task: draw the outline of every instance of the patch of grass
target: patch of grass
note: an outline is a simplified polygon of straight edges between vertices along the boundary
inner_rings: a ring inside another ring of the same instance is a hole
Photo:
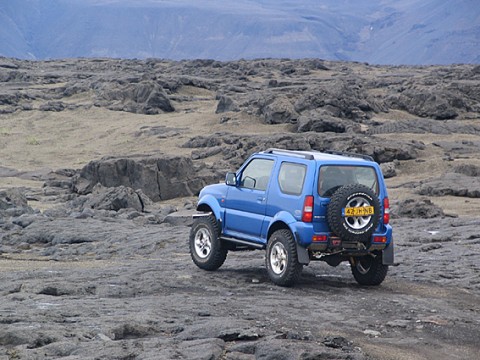
[[[26,143],[29,145],[39,145],[40,143],[36,137],[34,136],[28,136],[26,140]]]
[[[17,350],[13,349],[9,350],[8,349],[6,353],[7,355],[9,360],[20,359],[20,356]]]
[[[10,130],[4,127],[0,127],[0,136],[7,136],[11,135]]]

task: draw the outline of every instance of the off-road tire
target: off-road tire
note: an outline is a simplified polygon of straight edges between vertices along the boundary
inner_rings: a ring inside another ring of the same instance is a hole
[[[340,187],[332,196],[328,206],[327,215],[328,223],[332,232],[343,240],[367,243],[378,224],[380,217],[381,209],[379,200],[375,193],[369,188],[360,184],[350,184]],[[362,206],[374,206],[374,215],[363,217],[348,217],[344,216],[344,209],[351,206],[354,207],[359,205]]]
[[[388,270],[388,265],[382,265],[382,257],[379,255],[376,256],[370,255],[360,257],[356,258],[351,264],[352,273],[355,279],[360,285],[377,286],[381,284],[384,280],[387,274]]]
[[[298,260],[296,244],[292,233],[286,229],[281,229],[274,232],[269,238],[266,250],[266,266],[269,277],[276,285],[288,287],[293,285],[299,278],[303,269],[303,265]]]
[[[216,270],[222,266],[227,256],[228,250],[219,238],[219,230],[217,222],[214,215],[197,217],[191,228],[189,240],[189,247],[192,260],[199,268],[210,271]]]

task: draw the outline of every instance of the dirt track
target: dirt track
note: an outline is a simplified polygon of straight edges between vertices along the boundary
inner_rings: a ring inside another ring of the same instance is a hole
[[[5,255],[0,261],[2,327],[0,331],[0,344],[9,343],[3,349],[4,358],[129,359],[207,359],[211,358],[230,359],[476,359],[480,333],[478,280],[457,280],[436,275],[456,273],[444,268],[442,260],[429,263],[429,270],[422,269],[432,252],[419,251],[422,247],[398,241],[397,266],[392,268],[385,282],[378,288],[361,287],[355,283],[348,267],[342,264],[334,269],[323,263],[313,263],[304,270],[300,283],[293,288],[276,287],[268,280],[261,251],[242,253],[230,253],[224,266],[214,273],[198,270],[190,260],[186,244],[189,228],[182,226],[173,227],[160,225],[145,228],[146,239],[135,244],[139,254],[122,257],[121,240],[111,247],[117,247],[108,260],[94,260],[95,254],[88,252],[95,244],[76,245],[77,260],[63,261],[49,261],[35,254],[46,249],[33,247],[27,254]],[[464,272],[478,276],[478,264],[471,264]],[[421,280],[425,272],[428,280]]]

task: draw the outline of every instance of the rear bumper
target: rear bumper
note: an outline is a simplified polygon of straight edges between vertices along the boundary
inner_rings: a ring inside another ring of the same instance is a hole
[[[297,242],[297,251],[302,263],[308,263],[308,258],[313,259],[317,256],[310,256],[317,252],[319,258],[326,255],[336,254],[347,257],[352,256],[361,256],[373,252],[382,252],[383,265],[393,265],[394,259],[394,248],[392,236],[392,227],[389,225],[381,225],[379,230],[384,230],[375,232],[371,237],[369,242],[365,243],[353,242],[344,241],[331,233],[319,233],[315,232],[312,223],[307,223],[299,222],[295,224],[293,232]]]
[[[370,241],[366,243],[362,243],[345,241],[331,233],[314,233],[312,229],[311,233],[303,231],[302,235],[310,236],[307,238],[297,239],[301,245],[313,251],[337,250],[341,249],[350,250],[370,250],[370,251],[387,249],[392,242],[392,228],[389,224],[385,226],[383,226],[384,230],[383,232],[375,232],[371,237]],[[322,239],[318,241],[312,240],[313,238]]]

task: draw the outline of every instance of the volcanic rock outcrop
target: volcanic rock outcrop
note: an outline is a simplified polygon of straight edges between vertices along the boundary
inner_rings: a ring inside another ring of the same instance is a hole
[[[190,158],[175,156],[151,157],[109,158],[92,161],[83,168],[74,182],[75,191],[80,194],[87,194],[98,184],[108,187],[125,186],[134,189],[141,189],[148,197],[154,201],[166,200],[178,197],[183,197],[196,195],[202,187],[209,183],[217,182],[220,176],[217,172],[203,164],[194,164]]]

